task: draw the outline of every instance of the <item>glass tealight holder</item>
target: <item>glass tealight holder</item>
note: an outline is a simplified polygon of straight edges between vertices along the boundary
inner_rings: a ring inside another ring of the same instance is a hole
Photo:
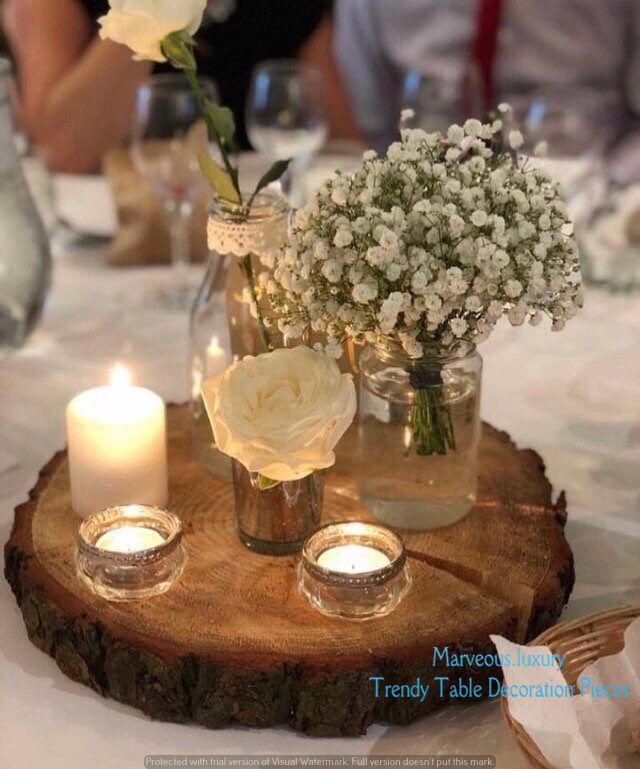
[[[153,507],[138,505],[129,505],[109,508],[95,514],[83,521],[80,527],[76,544],[75,557],[78,577],[94,592],[109,601],[127,601],[148,598],[166,592],[182,574],[187,558],[182,539],[182,525],[180,519],[172,513]]]
[[[357,620],[363,620],[383,616],[394,610],[410,588],[411,580],[403,542],[397,534],[383,526],[358,522],[330,523],[318,529],[305,541],[298,567],[298,589],[314,608],[326,615]]]

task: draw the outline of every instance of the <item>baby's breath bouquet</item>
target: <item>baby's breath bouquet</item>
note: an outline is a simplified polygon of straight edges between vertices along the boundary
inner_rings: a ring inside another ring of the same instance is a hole
[[[372,151],[365,153],[362,167],[353,174],[338,173],[317,190],[310,203],[297,212],[288,245],[279,252],[268,254],[262,262],[270,269],[259,280],[280,317],[280,329],[293,337],[307,327],[327,335],[327,353],[339,355],[344,339],[375,344],[385,337],[401,344],[409,357],[419,359],[431,349],[440,355],[460,355],[487,337],[504,314],[514,327],[527,322],[535,326],[548,316],[554,330],[561,330],[582,304],[577,252],[566,210],[556,184],[542,171],[517,154],[523,140],[520,132],[512,131],[505,142],[502,118],[486,125],[475,119],[450,127],[446,136],[417,130],[402,130],[401,140],[391,145],[385,158]],[[419,454],[443,454],[455,448],[455,435],[441,388],[421,381],[414,371],[412,385],[415,390],[411,422],[415,452]],[[504,104],[500,109],[500,117],[509,109]]]

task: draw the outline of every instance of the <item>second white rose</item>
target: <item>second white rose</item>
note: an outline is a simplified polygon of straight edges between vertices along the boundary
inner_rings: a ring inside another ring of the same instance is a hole
[[[233,365],[218,377],[203,383],[202,392],[217,446],[224,453],[239,461],[248,471],[276,481],[293,481],[333,465],[335,461],[334,448],[353,420],[356,410],[356,394],[351,375],[341,374],[335,361],[305,346],[290,349],[281,349],[254,357],[249,357]]]

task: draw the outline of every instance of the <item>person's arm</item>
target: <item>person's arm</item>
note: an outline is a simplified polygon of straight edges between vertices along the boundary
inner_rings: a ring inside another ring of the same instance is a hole
[[[363,136],[354,118],[349,100],[344,89],[333,51],[333,26],[331,20],[327,16],[318,26],[311,37],[304,45],[299,54],[300,59],[311,64],[323,73],[326,85],[326,103],[331,137],[341,139],[362,140]]]
[[[122,142],[128,133],[135,90],[149,72],[149,64],[132,61],[131,53],[124,47],[98,39],[88,14],[76,0],[5,0],[4,7],[5,28],[17,62],[22,126],[42,153],[51,169],[72,172],[85,172],[97,169],[105,151]]]

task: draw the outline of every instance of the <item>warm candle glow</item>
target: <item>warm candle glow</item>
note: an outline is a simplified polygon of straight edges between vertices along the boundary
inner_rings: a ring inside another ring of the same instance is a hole
[[[67,407],[67,430],[73,507],[82,517],[115,505],[135,503],[164,507],[167,500],[167,480],[165,406],[161,398],[149,390],[131,385],[131,375],[127,368],[118,363],[112,371],[109,385],[86,391],[75,397]]]
[[[153,548],[163,544],[165,540],[157,530],[138,526],[124,526],[107,532],[100,537],[95,544],[97,548],[106,551],[120,553],[132,553],[139,552]]]
[[[220,345],[220,341],[218,335],[213,335],[207,348],[206,355],[206,365],[205,378],[210,378],[218,375],[226,369],[230,358],[224,348]]]
[[[110,386],[120,388],[130,386],[132,382],[131,372],[123,365],[118,362],[112,369],[110,377]]]
[[[222,357],[225,353],[219,343],[219,339],[217,335],[213,335],[207,349],[207,354],[211,357]]]
[[[320,554],[317,561],[318,565],[329,570],[349,574],[359,574],[378,570],[389,566],[391,562],[388,556],[382,551],[370,546],[357,544],[346,544],[329,548]]]

